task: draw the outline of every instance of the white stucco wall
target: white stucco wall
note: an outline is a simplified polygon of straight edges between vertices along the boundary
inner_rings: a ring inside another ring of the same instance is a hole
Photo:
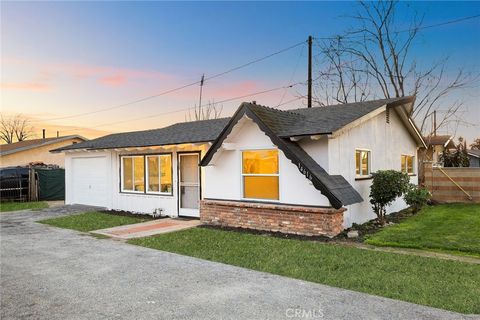
[[[344,224],[347,228],[353,223],[362,223],[376,217],[371,207],[369,195],[372,180],[355,180],[355,149],[362,149],[370,150],[371,162],[371,172],[390,169],[401,171],[401,154],[414,155],[414,172],[417,173],[417,147],[415,142],[404,126],[396,112],[390,110],[390,123],[386,123],[386,111],[375,117],[345,132],[338,137],[329,139],[328,144],[329,167],[325,169],[331,174],[340,174],[363,196],[364,202],[348,206],[344,218]],[[403,209],[406,205],[403,199],[397,199],[386,211],[390,213]],[[417,176],[411,176],[411,182],[417,184]]]
[[[264,149],[277,149],[268,136],[263,133],[254,122],[244,116],[234,128],[230,134],[224,142],[231,150],[220,149],[215,155],[209,166],[207,166],[205,172],[206,186],[204,194],[205,198],[216,199],[242,200],[243,196],[242,188],[241,163],[241,150]],[[303,174],[301,174],[296,166],[279,150],[279,203],[305,205],[330,206],[328,199],[319,192]]]
[[[73,192],[74,185],[72,167],[72,159],[80,157],[94,157],[105,156],[107,160],[107,197],[105,200],[105,205],[107,209],[131,211],[132,212],[152,214],[157,207],[163,209],[165,214],[172,216],[178,216],[178,175],[177,177],[178,164],[177,157],[179,152],[201,151],[201,158],[205,153],[209,144],[204,145],[180,147],[163,148],[152,151],[141,150],[137,151],[118,151],[110,150],[99,152],[74,152],[65,154],[66,184],[66,204],[75,204]],[[124,193],[120,192],[120,155],[151,154],[157,154],[159,153],[172,153],[172,183],[173,195],[158,195],[144,194]],[[205,187],[205,170],[201,168],[201,186],[202,194]],[[96,171],[96,168],[91,169]]]

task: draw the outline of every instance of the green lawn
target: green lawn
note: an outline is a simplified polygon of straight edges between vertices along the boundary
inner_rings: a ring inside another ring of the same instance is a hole
[[[229,231],[200,228],[192,229],[145,238],[128,240],[128,243],[252,269],[377,295],[445,309],[465,313],[480,313],[480,306],[478,298],[480,294],[480,265],[415,256],[373,251],[316,242],[287,239]]]
[[[452,253],[462,253],[480,257],[480,204],[446,204],[444,205],[430,206],[423,209],[416,215],[409,218],[398,224],[386,228],[368,237],[365,242],[373,245],[412,248],[440,251],[446,251]]]
[[[122,216],[120,215],[110,214],[102,212],[88,212],[80,214],[48,219],[39,221],[41,223],[57,227],[77,230],[85,232],[118,226],[131,224],[148,221],[147,219],[139,217]]]
[[[0,203],[0,212],[5,212],[22,210],[31,209],[41,209],[48,208],[48,204],[46,202],[40,201],[38,202],[4,202]]]

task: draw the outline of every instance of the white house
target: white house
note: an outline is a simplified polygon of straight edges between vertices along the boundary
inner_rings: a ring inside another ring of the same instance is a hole
[[[334,235],[353,223],[361,223],[375,217],[369,202],[369,189],[373,172],[386,169],[401,170],[410,173],[412,184],[417,182],[417,149],[426,145],[410,117],[414,97],[406,97],[324,107],[306,108],[284,111],[244,102],[231,118],[182,123],[161,129],[112,135],[56,150],[66,152],[66,202],[96,205],[114,209],[148,213],[161,209],[166,215],[200,217],[204,223],[235,227],[251,228],[310,235]],[[393,212],[405,207],[403,200],[399,199],[388,209]]]

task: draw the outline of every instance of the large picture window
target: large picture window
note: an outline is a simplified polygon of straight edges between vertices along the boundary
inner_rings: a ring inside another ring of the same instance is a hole
[[[147,183],[148,187],[147,191],[153,193],[166,193],[170,194],[172,191],[172,180],[171,159],[171,155],[156,155],[152,156],[147,156]]]
[[[414,174],[414,169],[413,165],[414,157],[410,155],[401,155],[401,171],[408,174]]]
[[[243,190],[243,198],[256,199],[279,200],[279,180],[278,157],[278,150],[251,150],[242,152],[242,168]]]
[[[356,176],[359,177],[369,177],[370,175],[370,151],[364,150],[356,150],[355,156],[356,168]]]
[[[121,157],[121,191],[124,192],[145,193],[160,194],[172,194],[172,169],[171,154],[165,155],[146,155],[124,156]]]

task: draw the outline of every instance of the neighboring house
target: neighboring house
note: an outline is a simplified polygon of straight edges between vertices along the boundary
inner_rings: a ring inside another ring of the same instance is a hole
[[[445,150],[450,150],[456,148],[455,144],[453,140],[453,136],[447,135],[431,135],[433,136],[424,137],[424,140],[427,145],[427,149],[424,161],[432,162],[434,166],[435,165],[442,165],[440,157]]]
[[[55,154],[48,152],[52,149],[59,148],[86,141],[87,139],[77,135],[66,136],[50,138],[35,139],[27,140],[9,144],[0,145],[0,167],[19,166],[25,166],[31,163],[40,163],[57,165],[60,167],[64,167],[64,154]]]
[[[480,150],[475,149],[471,149],[466,151],[470,162],[470,167],[480,167]]]
[[[369,189],[373,172],[385,169],[402,170],[412,175],[411,182],[416,183],[417,162],[416,158],[418,148],[426,145],[410,117],[414,98],[407,97],[324,107],[306,108],[284,111],[244,102],[232,118],[180,123],[162,129],[116,134],[55,150],[66,152],[66,203],[78,203],[102,206],[113,209],[152,213],[160,208],[166,215],[200,217],[204,223],[313,235],[323,234],[333,236],[354,222],[361,223],[375,217],[369,202]],[[388,208],[388,212],[398,211],[407,205],[399,198]]]

